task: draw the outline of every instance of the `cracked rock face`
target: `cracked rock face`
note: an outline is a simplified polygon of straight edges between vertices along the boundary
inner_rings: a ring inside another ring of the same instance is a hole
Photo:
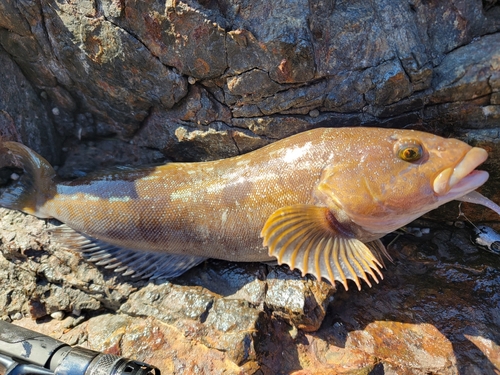
[[[372,126],[412,128],[463,139],[490,152],[483,169],[490,171],[490,179],[480,192],[500,203],[500,4],[496,1],[447,0],[439,2],[349,1],[297,0],[289,1],[191,0],[173,1],[131,0],[33,1],[3,0],[0,6],[0,138],[22,142],[42,154],[55,166],[60,177],[68,180],[107,167],[177,161],[213,160],[245,153],[297,132],[321,126]],[[0,208],[0,316],[74,344],[150,362],[169,374],[359,374],[494,374],[500,371],[500,342],[499,257],[481,250],[470,239],[472,232],[469,223],[456,222],[459,212],[475,224],[483,222],[499,230],[498,217],[486,210],[452,202],[417,224],[410,234],[384,239],[394,260],[384,272],[385,280],[371,289],[343,291],[285,268],[264,264],[240,264],[209,260],[171,282],[133,282],[87,263],[76,253],[61,250],[45,230],[54,224]],[[0,173],[0,185],[9,176]]]

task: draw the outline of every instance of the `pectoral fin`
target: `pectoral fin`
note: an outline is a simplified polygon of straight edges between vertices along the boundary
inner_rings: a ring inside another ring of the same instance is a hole
[[[384,267],[382,254],[390,259],[383,244],[378,240],[370,242],[365,244],[344,231],[335,228],[329,223],[328,215],[331,215],[328,208],[309,205],[294,205],[279,209],[272,214],[265,224],[261,232],[264,246],[268,246],[270,255],[275,256],[280,264],[285,263],[291,267],[300,269],[303,275],[310,273],[314,275],[319,279],[323,277],[333,284],[335,280],[340,281],[348,291],[347,279],[352,279],[361,290],[360,279],[365,281],[371,288],[370,275],[377,284],[383,277],[380,268]]]

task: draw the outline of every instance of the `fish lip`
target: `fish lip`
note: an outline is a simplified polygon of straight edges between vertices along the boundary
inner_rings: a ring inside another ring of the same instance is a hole
[[[475,190],[482,185],[488,180],[489,176],[488,172],[480,170],[474,170],[456,184],[450,189],[447,195],[461,196],[471,191]]]
[[[474,190],[485,183],[489,176],[487,172],[474,169],[487,160],[488,154],[483,148],[472,147],[454,167],[447,168],[439,173],[439,175],[434,179],[433,186],[434,192],[439,196],[460,196]]]

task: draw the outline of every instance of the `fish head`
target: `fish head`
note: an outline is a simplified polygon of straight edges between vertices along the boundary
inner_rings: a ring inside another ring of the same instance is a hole
[[[336,160],[324,169],[315,195],[322,205],[326,205],[336,215],[338,220],[345,223],[353,223],[367,236],[379,237],[403,226],[425,213],[445,203],[463,196],[476,189],[488,180],[488,172],[475,170],[488,156],[484,149],[473,147],[457,139],[447,139],[428,133],[408,130],[374,129],[367,128],[349,143],[354,145],[343,150],[341,160]]]

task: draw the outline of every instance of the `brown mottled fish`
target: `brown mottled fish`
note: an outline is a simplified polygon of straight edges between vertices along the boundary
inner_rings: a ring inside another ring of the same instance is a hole
[[[383,257],[390,258],[379,238],[401,227],[427,212],[451,200],[461,200],[485,205],[500,214],[500,207],[473,190],[486,182],[489,173],[475,169],[487,159],[487,152],[454,139],[447,139],[418,131],[370,128],[327,128],[308,131],[279,141],[247,154],[217,161],[190,163],[170,163],[162,166],[118,169],[91,175],[66,183],[54,183],[55,172],[46,160],[23,145],[13,142],[2,142],[0,152],[12,154],[13,163],[22,167],[26,172],[0,195],[0,205],[45,218],[55,218],[66,224],[55,231],[61,241],[86,253],[90,260],[127,275],[155,278],[177,276],[209,257],[235,261],[268,261],[274,259],[331,282],[340,281],[347,290],[349,278],[360,288],[360,279],[371,285],[370,276],[377,282],[382,277]]]

